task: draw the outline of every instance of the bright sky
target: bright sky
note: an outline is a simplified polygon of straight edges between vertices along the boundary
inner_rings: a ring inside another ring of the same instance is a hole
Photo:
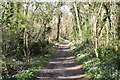
[[[70,11],[70,7],[66,5],[65,5],[61,7],[61,10],[68,12],[69,15],[73,15],[72,14]]]

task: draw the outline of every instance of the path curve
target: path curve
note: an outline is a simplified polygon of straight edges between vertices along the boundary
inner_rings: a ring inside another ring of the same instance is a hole
[[[48,65],[46,65],[46,67],[41,70],[37,75],[37,79],[35,80],[87,80],[83,78],[85,77],[85,75],[82,68],[82,67],[83,66],[78,63],[76,63],[73,55],[70,51],[70,49],[68,45],[68,41],[63,42],[65,43],[61,43],[57,50],[56,55],[55,53],[55,58],[48,63]]]

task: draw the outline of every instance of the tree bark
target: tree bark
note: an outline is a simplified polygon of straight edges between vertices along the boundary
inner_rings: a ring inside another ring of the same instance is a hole
[[[77,26],[79,30],[79,36],[81,37],[82,36],[81,27],[80,29],[80,24],[79,15],[77,7],[76,0],[73,1],[75,1],[74,4],[74,8],[77,21]]]
[[[58,15],[58,19],[57,28],[57,36],[56,40],[59,41],[60,31],[60,25],[61,19],[61,15],[62,14]]]
[[[97,48],[98,50],[98,39],[97,32],[98,34],[97,26],[98,28],[97,22],[98,24],[98,18],[100,14],[103,4],[103,2],[102,2],[99,9],[97,14],[96,15],[96,19],[94,25],[94,39],[95,37],[94,45],[94,49],[97,59],[99,56],[99,54]]]
[[[27,25],[24,29],[24,45],[23,43],[24,47],[24,50],[23,48],[24,55],[26,58],[27,64],[31,63],[30,62],[29,57],[30,59],[30,55],[29,44],[29,30]],[[29,3],[25,3],[26,7],[25,5],[24,14],[25,15],[27,16],[28,14],[28,9]]]

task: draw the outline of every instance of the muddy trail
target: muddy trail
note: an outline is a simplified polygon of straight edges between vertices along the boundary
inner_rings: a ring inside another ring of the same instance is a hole
[[[68,43],[66,40],[65,42],[60,44],[55,55],[54,59],[49,62],[46,66],[47,67],[44,67],[37,75],[37,79],[35,80],[86,80],[88,79],[84,79],[85,75],[82,68],[82,65],[81,65],[75,61],[73,54],[70,52],[70,47],[69,49]]]

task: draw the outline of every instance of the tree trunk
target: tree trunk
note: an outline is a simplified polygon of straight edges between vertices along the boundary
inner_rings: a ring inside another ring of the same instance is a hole
[[[26,61],[28,65],[30,62],[30,56],[29,43],[29,30],[27,26],[26,26],[24,30],[24,43],[23,41],[24,45],[23,43],[24,47],[24,50],[23,48],[24,54],[25,58],[26,56]],[[24,15],[26,15],[27,17],[28,13],[28,9],[29,3],[25,3],[25,6]]]
[[[100,14],[103,4],[103,2],[102,2],[99,9],[97,15],[96,13],[96,17],[95,20],[96,18],[94,25],[94,39],[95,37],[94,46],[94,50],[97,58],[98,56],[99,58],[98,49],[97,51],[98,47],[98,34],[97,36],[98,32],[97,28],[98,26],[98,18]]]
[[[43,35],[42,36],[44,42],[46,38],[46,23],[43,23]]]
[[[61,15],[62,14],[58,15],[58,19],[57,28],[57,36],[56,40],[59,41],[60,31],[60,25],[61,19]]]
[[[120,40],[120,2],[118,2],[117,5],[118,10],[117,11],[117,18],[118,16],[117,21],[117,30],[116,28],[117,34],[117,39]],[[117,52],[119,53],[120,51],[120,47],[118,44],[116,47]],[[119,42],[117,43],[119,44]],[[118,56],[119,56],[119,55],[118,54]]]
[[[82,36],[81,27],[80,29],[80,24],[79,15],[77,7],[76,0],[73,1],[75,1],[74,4],[74,8],[77,21],[77,26],[79,30],[79,36],[81,37]]]

